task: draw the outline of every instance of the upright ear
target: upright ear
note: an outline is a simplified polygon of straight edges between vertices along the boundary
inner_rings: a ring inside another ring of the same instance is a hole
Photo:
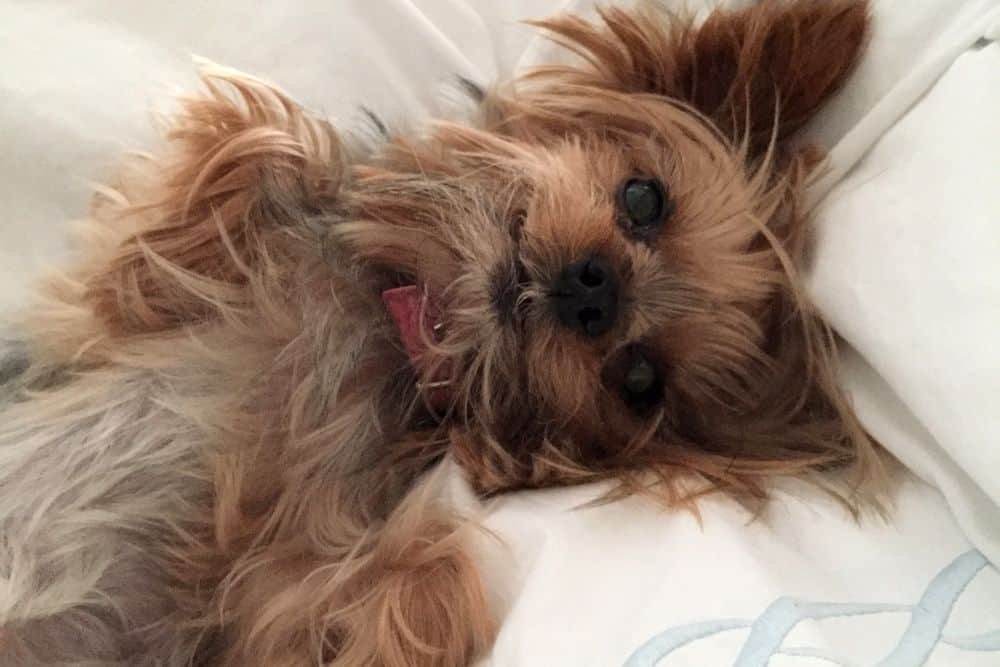
[[[338,191],[343,171],[338,135],[326,122],[311,117],[280,91],[246,75],[212,66],[201,70],[208,94],[185,101],[167,129],[167,155],[150,163],[95,210],[96,221],[113,241],[112,247],[97,256],[86,277],[87,299],[113,335],[152,333],[200,322],[218,316],[223,309],[241,307],[250,302],[255,285],[280,282],[254,280],[276,269],[281,243],[303,231],[310,216]]]
[[[600,11],[603,25],[566,15],[538,23],[564,44],[586,59],[591,69],[578,71],[577,82],[630,92],[659,94],[687,102],[710,119],[729,137],[737,141],[747,137],[752,156],[766,149],[774,134],[779,142],[800,129],[847,79],[863,50],[869,26],[868,0],[758,0],[740,11],[714,10],[703,23],[671,13],[654,3],[641,1],[638,9],[607,8]]]

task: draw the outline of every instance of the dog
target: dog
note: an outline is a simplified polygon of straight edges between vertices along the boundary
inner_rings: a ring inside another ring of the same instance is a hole
[[[476,108],[471,118],[364,143],[306,111],[273,86],[224,68],[205,66],[204,93],[182,103],[157,158],[136,158],[95,198],[75,266],[45,284],[40,300],[11,331],[0,368],[0,664],[459,667],[487,653],[497,623],[469,545],[478,527],[444,500],[435,469],[451,463],[482,499],[514,490],[612,480],[612,498],[643,492],[670,506],[691,507],[705,493],[724,493],[751,505],[765,502],[771,480],[791,476],[819,484],[855,511],[877,504],[887,477],[885,456],[860,425],[837,381],[836,340],[804,292],[801,270],[808,260],[811,233],[803,194],[823,158],[799,133],[848,78],[863,50],[871,24],[866,0],[762,0],[696,21],[649,2],[632,9],[604,8],[593,21],[566,13],[534,24],[575,54],[570,63],[541,67],[489,90],[461,82]]]

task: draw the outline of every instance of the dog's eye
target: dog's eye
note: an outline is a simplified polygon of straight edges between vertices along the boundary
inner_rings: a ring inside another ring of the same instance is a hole
[[[655,384],[656,380],[656,372],[652,365],[647,361],[640,357],[632,367],[627,372],[624,382],[626,392],[631,396],[641,396],[649,392]]]
[[[641,351],[637,349],[629,353],[628,364],[625,370],[622,387],[625,400],[629,406],[638,411],[648,410],[662,401],[663,381],[654,363]]]
[[[640,233],[650,231],[664,222],[673,213],[673,207],[666,188],[658,179],[634,178],[626,182],[621,191],[620,205],[625,219],[629,228],[633,231]]]

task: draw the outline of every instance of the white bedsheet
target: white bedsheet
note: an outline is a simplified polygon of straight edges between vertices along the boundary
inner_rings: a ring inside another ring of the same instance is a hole
[[[504,626],[487,666],[817,665],[1000,665],[1000,365],[1000,44],[1000,0],[876,0],[877,34],[860,73],[812,131],[833,148],[831,175],[819,191],[820,244],[811,278],[812,292],[850,346],[844,377],[867,427],[916,474],[901,488],[893,523],[857,526],[830,502],[794,486],[757,522],[723,499],[703,502],[701,526],[685,513],[665,513],[640,498],[584,510],[572,509],[601,492],[595,487],[516,494],[490,504],[485,520],[506,545],[483,544],[481,559]],[[240,2],[73,0],[0,0],[0,312],[25,303],[28,285],[43,263],[61,257],[65,222],[86,213],[87,181],[99,180],[121,150],[150,145],[148,109],[166,106],[171,86],[190,86],[194,79],[189,52],[275,80],[311,108],[323,110],[352,125],[362,104],[395,122],[447,106],[444,82],[457,73],[483,82],[545,57],[548,50],[513,20],[591,3],[556,0],[327,0]]]

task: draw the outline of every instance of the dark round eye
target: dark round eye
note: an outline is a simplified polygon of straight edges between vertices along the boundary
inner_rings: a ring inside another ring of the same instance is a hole
[[[640,411],[650,409],[661,401],[663,389],[661,376],[653,362],[638,349],[632,351],[628,358],[628,364],[625,370],[622,388],[625,400],[632,408]]]
[[[658,179],[631,179],[625,183],[622,192],[622,206],[625,217],[633,228],[646,229],[658,225],[673,211],[663,184]]]
[[[656,380],[656,374],[655,370],[651,364],[643,358],[639,358],[633,366],[628,370],[624,380],[625,391],[630,395],[635,396],[644,394],[654,387]]]

